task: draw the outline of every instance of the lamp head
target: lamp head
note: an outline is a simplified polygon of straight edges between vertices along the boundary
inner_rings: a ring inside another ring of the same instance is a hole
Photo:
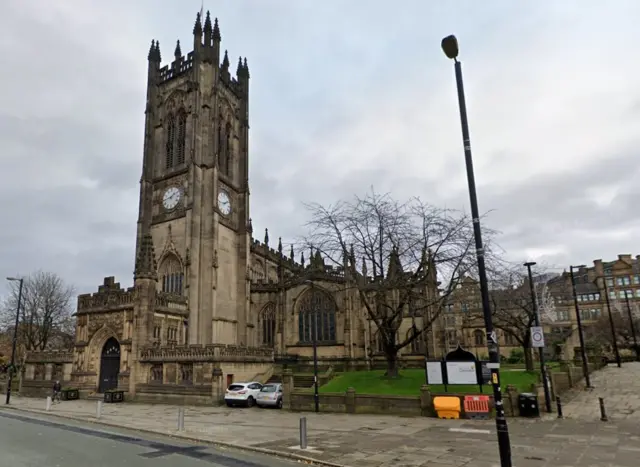
[[[527,262],[525,263],[524,264],[525,267],[535,266],[538,263],[534,262]]]
[[[454,35],[450,35],[442,39],[441,46],[446,56],[450,59],[454,60],[458,57],[459,49],[457,39]]]
[[[20,281],[21,279],[13,277],[7,277],[6,280],[11,281]]]

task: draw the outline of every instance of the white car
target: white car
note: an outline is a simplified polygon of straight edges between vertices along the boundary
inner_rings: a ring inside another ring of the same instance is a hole
[[[281,384],[277,383],[275,384],[267,384],[263,386],[260,392],[257,397],[256,404],[257,402],[258,407],[274,407],[282,410],[283,404],[283,389]]]
[[[241,405],[248,407],[252,407],[255,403],[260,392],[263,386],[261,383],[255,382],[241,382],[237,383],[232,383],[227,389],[225,395],[225,402],[229,407]]]

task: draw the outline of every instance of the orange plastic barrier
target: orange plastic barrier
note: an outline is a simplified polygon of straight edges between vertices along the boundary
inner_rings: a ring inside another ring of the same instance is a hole
[[[467,413],[489,413],[489,396],[464,396],[464,411]]]

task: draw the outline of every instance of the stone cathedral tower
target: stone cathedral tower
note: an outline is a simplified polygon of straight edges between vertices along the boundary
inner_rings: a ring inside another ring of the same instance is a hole
[[[250,256],[251,226],[249,218],[248,151],[248,129],[249,72],[246,59],[239,58],[234,77],[230,71],[230,61],[226,51],[221,55],[221,35],[217,19],[212,22],[208,11],[203,23],[199,13],[193,31],[193,51],[183,56],[179,40],[170,64],[162,67],[159,43],[152,41],[148,57],[148,75],[143,164],[140,186],[140,199],[136,250],[138,254],[151,237],[157,262],[157,291],[184,298],[188,307],[188,317],[185,321],[187,344],[246,344],[250,293]]]

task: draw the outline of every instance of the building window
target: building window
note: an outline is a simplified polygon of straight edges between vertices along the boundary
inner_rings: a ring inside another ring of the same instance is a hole
[[[154,326],[153,333],[153,338],[156,339],[160,339],[161,337],[162,331],[161,326]]]
[[[636,288],[635,293],[636,298],[640,298],[640,289],[637,289]]]
[[[180,363],[179,366],[180,384],[193,384],[193,363]]]
[[[609,290],[609,298],[612,299],[616,299],[616,292],[615,290],[611,290],[610,292]]]
[[[301,301],[300,305],[298,318],[299,332],[299,341],[302,343],[312,343],[315,335],[316,342],[323,343],[334,343],[336,340],[336,307],[333,298],[327,293],[318,289],[312,288],[306,292]]]
[[[162,383],[163,381],[163,364],[154,364],[150,369],[150,381],[153,382],[158,383]]]
[[[473,334],[474,334],[474,342],[476,347],[483,346],[485,345],[484,332],[480,330],[475,330]]]
[[[166,169],[171,169],[185,162],[186,134],[186,114],[184,110],[180,110],[177,115],[171,114],[167,116],[167,121],[165,151],[165,165]]]
[[[633,284],[636,285],[640,284],[640,275],[637,274],[633,276]]]
[[[452,304],[446,304],[445,307],[445,311],[448,312],[453,312],[454,310],[454,305]]]
[[[623,279],[623,285],[627,286],[631,284],[631,278],[629,276],[625,276],[621,279]]]
[[[608,287],[612,287],[614,286],[614,282],[613,278],[606,278],[606,284]]]
[[[504,341],[506,346],[514,346],[515,344],[515,340],[514,336],[510,333],[504,333]]]
[[[177,343],[177,338],[178,332],[177,328],[173,327],[169,327],[167,330],[167,340],[169,344],[173,344]]]
[[[175,255],[171,254],[167,256],[162,262],[159,269],[160,274],[159,275],[162,286],[162,292],[163,292],[175,295],[182,295],[183,291],[184,274],[182,268],[181,263]]]
[[[455,316],[446,316],[445,318],[445,322],[447,327],[455,327],[456,325],[456,320]]]
[[[604,272],[605,275],[608,276],[612,275],[612,269],[605,269]]]
[[[259,317],[259,323],[261,334],[261,344],[264,346],[273,347],[275,343],[276,321],[276,308],[274,303],[269,303],[261,310]]]
[[[423,336],[422,334],[411,341],[410,345],[410,349],[411,354],[423,354],[422,348]],[[407,332],[406,338],[408,339],[412,337],[415,332],[418,332],[417,328],[411,327]]]
[[[461,306],[461,310],[463,313],[467,313],[469,311],[469,307],[467,303],[462,303]]]
[[[622,286],[623,284],[623,278],[621,277],[617,277],[616,279],[616,283],[618,286]]]
[[[556,312],[557,316],[557,321],[563,322],[565,321],[569,321],[569,312],[565,310],[561,310]]]

